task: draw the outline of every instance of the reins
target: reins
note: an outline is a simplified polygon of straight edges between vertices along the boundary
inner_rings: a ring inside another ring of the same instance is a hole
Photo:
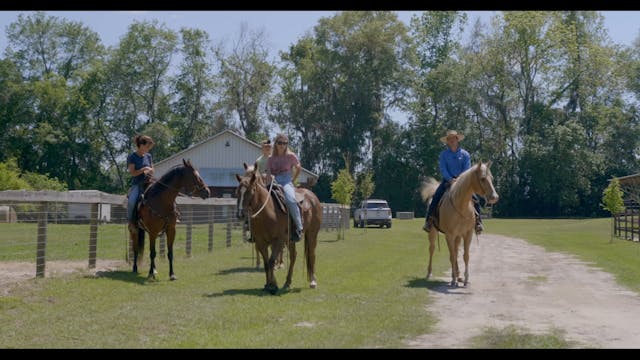
[[[272,178],[271,180],[267,196],[267,198],[260,209],[255,213],[251,215],[251,218],[254,218],[263,210],[270,199],[271,197],[271,193],[273,185],[274,180]]]

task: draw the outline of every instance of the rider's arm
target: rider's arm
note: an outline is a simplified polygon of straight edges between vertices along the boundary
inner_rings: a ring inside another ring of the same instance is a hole
[[[440,171],[445,182],[446,181],[450,181],[453,177],[448,170],[446,162],[445,151],[444,151],[440,153],[439,163]]]

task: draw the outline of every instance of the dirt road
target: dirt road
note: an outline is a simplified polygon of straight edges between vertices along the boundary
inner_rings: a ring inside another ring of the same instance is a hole
[[[450,270],[441,274],[434,274],[434,279],[443,283],[429,289],[436,301],[427,310],[438,315],[439,321],[433,333],[420,336],[406,344],[409,348],[468,348],[470,338],[483,332],[489,327],[500,329],[512,325],[535,334],[549,333],[554,329],[565,330],[564,338],[577,343],[579,348],[640,348],[640,295],[615,284],[613,276],[578,260],[570,255],[545,251],[542,247],[529,244],[524,240],[489,234],[480,235],[479,245],[474,236],[470,252],[470,285],[465,288],[450,288],[445,283],[450,281]],[[460,256],[460,270],[464,272],[464,264]],[[440,251],[447,251],[445,243]]]

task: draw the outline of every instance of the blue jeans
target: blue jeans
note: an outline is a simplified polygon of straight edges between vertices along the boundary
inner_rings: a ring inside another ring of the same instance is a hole
[[[138,199],[141,194],[141,189],[142,185],[140,184],[135,184],[131,186],[128,196],[127,217],[128,221],[133,221],[133,214]]]
[[[277,183],[283,186],[287,208],[296,225],[299,231],[303,229],[300,211],[295,199],[295,188],[292,182],[291,175],[287,174],[280,174],[275,176]]]

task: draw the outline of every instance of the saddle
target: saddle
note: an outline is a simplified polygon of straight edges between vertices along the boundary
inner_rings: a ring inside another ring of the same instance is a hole
[[[304,219],[304,214],[310,211],[313,205],[312,201],[309,198],[305,189],[295,188],[295,199],[297,204],[299,208],[303,219]],[[272,192],[272,196],[277,206],[283,213],[288,214],[284,192],[282,185],[274,182]]]

